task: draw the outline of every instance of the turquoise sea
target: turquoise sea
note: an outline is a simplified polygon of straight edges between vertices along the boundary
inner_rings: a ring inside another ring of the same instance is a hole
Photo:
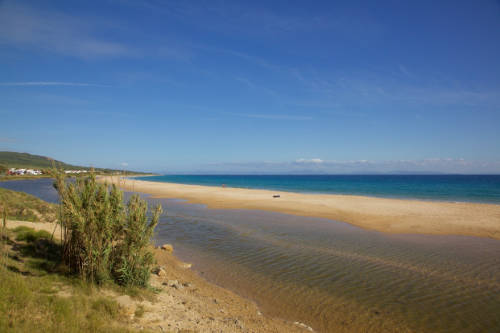
[[[500,175],[164,175],[162,176],[140,177],[135,179],[152,181],[213,186],[220,186],[224,185],[230,187],[312,193],[323,193],[357,195],[397,198],[449,201],[482,202],[487,203],[500,203]]]

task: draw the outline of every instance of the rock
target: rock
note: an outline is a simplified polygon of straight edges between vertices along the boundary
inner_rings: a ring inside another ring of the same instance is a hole
[[[183,289],[183,286],[176,280],[169,280],[163,285],[166,285],[170,287],[172,287],[179,290]]]
[[[173,252],[173,246],[170,244],[165,244],[161,246],[161,249],[166,251],[169,252]]]
[[[240,328],[243,329],[244,325],[243,324],[240,320],[236,319],[235,318],[234,323],[235,325]]]
[[[192,267],[192,264],[190,263],[181,263],[177,266],[181,267],[179,268],[188,269]]]
[[[303,323],[299,322],[294,322],[294,324],[308,330],[309,331],[313,332],[315,330],[311,329],[313,328]]]
[[[164,268],[160,266],[156,268],[153,271],[153,273],[161,277],[165,277],[167,273],[166,272]]]

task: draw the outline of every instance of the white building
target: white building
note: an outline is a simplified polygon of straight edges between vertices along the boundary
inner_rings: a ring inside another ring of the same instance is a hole
[[[26,169],[22,168],[18,169],[14,168],[10,168],[8,173],[12,175],[42,175],[42,171],[41,170],[33,169]]]

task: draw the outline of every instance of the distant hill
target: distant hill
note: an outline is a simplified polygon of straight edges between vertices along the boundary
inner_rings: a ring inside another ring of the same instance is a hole
[[[71,165],[60,161],[54,160],[48,157],[23,153],[12,152],[2,151],[0,154],[0,164],[10,167],[21,168],[31,168],[44,169],[51,168],[53,161],[58,168],[67,169],[86,169],[88,168],[77,166]]]
[[[57,168],[65,170],[90,170],[92,167],[77,166],[58,161],[48,157],[44,156],[28,154],[29,153],[20,153],[16,152],[0,151],[0,164],[9,168],[13,167],[16,168],[49,169],[55,164]],[[142,173],[140,172],[135,172],[124,170],[111,169],[95,168],[96,171],[103,172],[117,172],[117,171],[129,173]]]

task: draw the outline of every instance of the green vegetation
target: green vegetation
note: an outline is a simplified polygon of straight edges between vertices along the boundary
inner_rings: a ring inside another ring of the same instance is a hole
[[[46,231],[44,230],[35,231],[34,229],[28,227],[22,226],[21,226],[14,229],[14,232],[17,234],[16,239],[18,241],[35,242],[41,239],[51,239],[52,235]]]
[[[91,170],[91,167],[77,166],[58,161],[48,157],[23,153],[3,151],[0,151],[0,174],[5,174],[8,168],[26,168],[39,169],[48,171],[55,167],[64,170]],[[141,172],[137,172],[122,170],[102,168],[97,168],[96,171],[100,173],[114,173],[119,172],[125,174],[142,174]],[[26,176],[22,176],[23,179],[28,177]],[[33,178],[38,178],[39,177],[31,177]]]
[[[89,169],[64,163],[60,161],[54,160],[48,157],[23,153],[2,151],[0,154],[0,164],[10,167],[19,168],[51,169],[54,163],[57,168],[66,169]]]
[[[126,207],[123,204],[123,193],[114,185],[110,186],[96,182],[95,174],[91,172],[89,177],[77,179],[74,183],[66,183],[64,173],[55,171],[56,185],[61,201],[61,212],[60,220],[62,231],[63,260],[72,272],[76,273],[86,280],[100,284],[106,281],[112,280],[121,285],[147,286],[153,261],[153,256],[148,247],[161,213],[161,206],[157,206],[150,219],[147,215],[147,203],[137,195],[132,196]]]
[[[57,215],[57,205],[46,202],[36,197],[23,192],[14,191],[2,188],[0,188],[0,211],[6,211],[7,219],[37,222],[55,222]]]
[[[136,298],[152,298],[153,292],[147,285],[153,260],[152,254],[148,249],[151,236],[161,213],[161,207],[157,207],[149,219],[147,213],[147,203],[134,195],[127,204],[123,204],[123,193],[115,187],[97,183],[93,172],[86,177],[80,177],[75,182],[67,183],[64,173],[55,172],[56,187],[60,194],[62,205],[49,204],[25,193],[0,189],[0,332],[129,332],[130,322],[129,315],[111,296],[103,297],[100,291],[104,286],[112,295],[127,294]],[[12,219],[53,221],[60,216],[62,240],[55,239],[51,233],[22,226],[9,231],[6,227],[7,218]],[[144,314],[144,307],[138,307],[134,313],[138,318]]]
[[[48,234],[37,232],[29,228],[20,228],[13,231],[8,231],[2,226],[0,257],[0,332],[7,332],[127,332],[128,319],[119,306],[113,299],[103,297],[89,285],[83,284],[79,279],[61,273],[60,251],[62,247],[58,243],[51,241]]]

